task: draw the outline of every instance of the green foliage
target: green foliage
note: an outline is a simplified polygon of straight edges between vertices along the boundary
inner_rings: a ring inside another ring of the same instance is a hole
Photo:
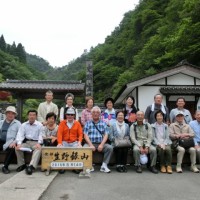
[[[37,100],[33,99],[29,99],[27,100],[26,100],[23,107],[22,120],[25,121],[27,120],[27,112],[32,109],[38,110],[37,109],[39,104]]]
[[[37,71],[41,73],[48,79],[52,80],[53,75],[55,70],[54,69],[49,63],[47,63],[49,62],[40,57],[36,55],[26,54],[26,56],[27,64],[33,68]]]
[[[3,35],[1,35],[0,40],[0,50],[5,51],[6,51],[6,43]]]
[[[0,72],[0,82],[4,81],[3,80],[3,76]]]
[[[0,69],[3,81],[4,80],[9,79],[26,80],[33,80],[42,79],[43,77],[43,76],[32,68],[23,63],[20,62],[18,57],[15,57],[0,50]]]
[[[20,62],[25,63],[26,63],[26,53],[24,48],[20,42],[17,46],[16,51],[16,55],[19,59]]]

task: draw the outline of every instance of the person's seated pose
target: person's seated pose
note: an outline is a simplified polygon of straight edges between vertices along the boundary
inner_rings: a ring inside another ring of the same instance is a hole
[[[36,169],[41,156],[41,146],[43,142],[42,133],[42,129],[43,125],[38,121],[36,120],[37,118],[37,111],[35,110],[29,110],[27,114],[28,114],[28,121],[24,122],[21,126],[17,134],[17,138],[16,139],[17,143],[16,152],[18,168],[17,167],[17,172],[19,172],[25,169],[26,167],[26,173],[30,176],[35,169]],[[28,150],[26,149],[30,149],[30,151],[33,151],[32,156],[32,158],[29,165],[27,167],[25,164],[24,156],[24,152],[22,152]]]
[[[78,120],[77,122],[75,119],[75,116],[76,112],[74,108],[70,107],[69,106],[66,110],[66,119],[60,122],[57,135],[57,139],[58,143],[57,147],[82,147],[81,143],[82,143],[83,136],[82,127]],[[60,172],[58,173],[62,174],[66,171],[63,169],[62,169],[58,171]],[[73,170],[73,172],[77,173],[81,172],[78,170]]]
[[[156,165],[157,153],[156,149],[152,144],[151,146],[152,140],[152,129],[150,124],[146,122],[144,122],[144,113],[143,111],[139,111],[136,113],[137,121],[131,125],[130,130],[130,136],[133,143],[134,144],[133,149],[133,153],[135,161],[136,168],[136,172],[138,173],[142,173],[142,170],[140,160],[140,155],[143,154],[150,154],[150,162],[151,160],[150,167],[150,171],[153,173],[157,174],[159,172],[158,171],[155,166]]]
[[[184,115],[182,111],[178,111],[175,116],[176,118],[176,122],[171,124],[170,125],[169,129],[170,133],[170,138],[173,140],[184,139],[193,138],[194,136],[194,132],[191,127],[187,124],[185,123],[184,119]],[[176,169],[177,173],[182,173],[182,166],[181,168],[183,158],[186,150],[190,153],[191,169],[194,173],[199,173],[199,171],[197,167],[196,166],[196,151],[194,147],[190,147],[189,149],[185,149],[185,148],[179,145],[176,148],[177,152],[178,150],[177,157],[177,162]]]
[[[14,106],[9,106],[6,108],[5,115],[6,116],[5,120],[1,120],[0,123],[0,150],[3,150],[7,152],[3,164],[2,171],[5,175],[6,174],[10,173],[10,170],[8,168],[9,165],[13,159],[15,155],[16,137],[18,131],[21,125],[21,123],[17,120],[15,118],[17,114],[16,109]]]
[[[169,137],[169,134],[168,125],[164,123],[163,122],[164,113],[162,111],[158,111],[155,113],[155,117],[156,121],[155,123],[150,126],[152,126],[153,140],[153,145],[155,145],[157,149],[160,163],[160,168],[162,173],[165,173],[172,174],[172,169],[171,165],[172,157],[171,146],[172,142]]]
[[[58,125],[56,123],[56,114],[52,112],[51,112],[46,115],[46,122],[47,122],[46,126],[44,126],[42,130],[43,142],[44,146],[57,146],[57,137]]]
[[[116,115],[117,120],[116,121],[111,127],[110,136],[110,140],[111,140],[114,147],[114,149],[116,157],[116,170],[119,172],[127,172],[126,163],[127,165],[127,159],[128,149],[129,147],[124,146],[120,147],[116,147],[114,142],[116,139],[123,140],[126,136],[129,141],[130,139],[130,132],[129,125],[124,122],[124,115],[123,111],[118,111]]]
[[[80,123],[74,119],[75,117],[75,109],[73,108],[68,108],[66,111],[66,120],[64,120],[60,122],[57,135],[58,147],[82,147],[81,143],[82,141],[83,135],[82,128]]]
[[[85,125],[84,130],[84,137],[87,144],[83,145],[86,146],[88,146],[92,148],[93,151],[103,152],[104,154],[103,161],[102,165],[100,169],[101,172],[110,173],[111,171],[107,166],[109,162],[113,151],[113,147],[105,142],[108,140],[108,136],[109,132],[107,125],[104,121],[100,119],[101,113],[100,107],[96,106],[92,108],[92,120],[87,122]],[[95,170],[92,167],[91,171]]]
[[[194,135],[194,140],[196,152],[198,158],[199,164],[200,162],[200,110],[198,110],[195,112],[195,116],[196,120],[191,121],[189,124],[192,129],[193,129],[195,136]]]

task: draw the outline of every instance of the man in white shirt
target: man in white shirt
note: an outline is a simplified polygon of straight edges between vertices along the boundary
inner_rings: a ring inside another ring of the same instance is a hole
[[[53,92],[49,90],[48,92],[47,90],[45,97],[46,101],[42,103],[39,104],[38,111],[38,118],[37,116],[38,121],[42,123],[44,125],[46,125],[46,117],[47,113],[52,112],[56,114],[57,117],[58,115],[58,109],[57,105],[52,102],[53,98]]]
[[[35,110],[29,110],[28,113],[28,121],[24,122],[21,126],[17,134],[16,140],[17,142],[16,153],[18,166],[17,171],[18,173],[26,168],[26,174],[31,175],[33,171],[37,166],[40,159],[41,153],[41,144],[43,143],[42,134],[42,129],[43,125],[41,123],[36,120],[37,116],[37,111]],[[24,154],[23,150],[25,150],[24,147],[33,151],[32,156],[32,158],[30,164],[26,167],[24,158]]]

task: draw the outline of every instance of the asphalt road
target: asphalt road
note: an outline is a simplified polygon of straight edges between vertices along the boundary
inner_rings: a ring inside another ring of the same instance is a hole
[[[179,174],[175,172],[172,174],[153,174],[144,167],[143,174],[137,174],[133,166],[128,166],[128,173],[119,173],[115,171],[115,167],[111,167],[113,173],[107,174],[103,173],[99,171],[100,166],[95,166],[95,172],[91,173],[91,179],[81,179],[75,174],[69,171],[66,171],[65,174],[58,174],[54,180],[43,194],[40,200],[45,200],[49,199],[56,200],[113,200],[178,200],[198,200],[200,197],[200,174],[196,174],[190,171],[189,170],[189,166],[185,166],[183,169],[183,173]]]

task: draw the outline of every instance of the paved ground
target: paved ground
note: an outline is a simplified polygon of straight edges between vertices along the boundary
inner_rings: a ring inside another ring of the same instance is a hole
[[[115,171],[115,167],[111,167],[113,173],[107,174],[99,172],[99,166],[95,166],[95,172],[91,173],[91,179],[81,179],[75,174],[70,171],[66,171],[63,175],[53,172],[48,176],[38,170],[30,176],[27,176],[24,171],[17,173],[15,172],[16,164],[10,167],[12,173],[6,175],[0,172],[0,200],[13,200],[11,199],[20,200],[45,200],[49,199],[54,200],[111,200],[181,200],[198,200],[200,197],[200,174],[195,174],[189,171],[189,167],[185,165],[184,173],[178,174],[174,172],[172,175],[160,173],[156,175],[148,171],[144,166],[143,174],[137,174],[132,166],[128,166],[128,173],[119,173]]]
[[[16,167],[18,166],[14,165],[10,165],[9,168],[11,171],[11,173],[9,174],[3,174],[1,171],[1,169],[3,165],[1,163],[0,166],[0,185],[2,183],[13,176],[17,173],[16,171]]]
[[[46,191],[40,199],[41,200],[53,199],[57,200],[103,200],[157,200],[196,200],[200,198],[200,174],[195,174],[189,171],[189,167],[187,165],[184,169],[184,173],[178,174],[174,172],[172,175],[168,174],[153,174],[144,168],[143,174],[138,174],[134,171],[133,166],[130,166],[128,173],[120,173],[116,172],[114,167],[112,167],[112,173],[108,174],[103,173],[99,172],[99,166],[95,166],[95,172],[92,173],[90,179],[80,179],[77,175],[73,173],[68,171],[63,175],[59,174],[54,180]]]
[[[45,173],[40,172],[39,170],[35,172],[31,175],[26,175],[24,170],[18,173],[15,172],[16,166],[17,165],[13,166],[10,166],[11,173],[7,175],[0,173],[0,178],[1,182],[0,187],[0,200],[29,200],[36,200],[40,198],[43,193],[56,176],[58,172],[52,172],[49,176],[45,176]]]

